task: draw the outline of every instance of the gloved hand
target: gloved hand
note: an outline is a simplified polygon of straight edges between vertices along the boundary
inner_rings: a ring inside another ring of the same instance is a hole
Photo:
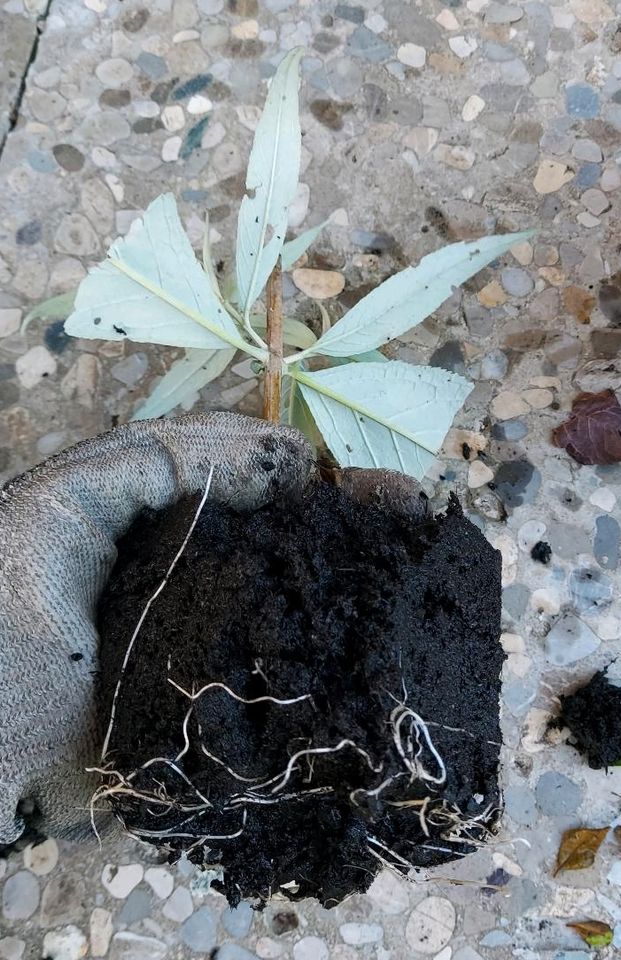
[[[212,464],[214,469],[209,499],[255,508],[285,491],[303,488],[312,465],[310,446],[297,431],[233,414],[215,414],[129,424],[66,450],[8,484],[0,494],[0,843],[13,843],[25,827],[17,808],[21,799],[33,800],[43,815],[43,829],[50,835],[80,840],[89,832],[89,800],[99,782],[85,768],[99,763],[103,734],[95,713],[94,676],[98,668],[98,640],[94,624],[97,600],[116,557],[115,543],[143,507],[161,508],[204,488]]]

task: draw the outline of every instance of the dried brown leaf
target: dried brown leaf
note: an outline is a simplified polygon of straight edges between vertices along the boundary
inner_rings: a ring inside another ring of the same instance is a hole
[[[568,830],[563,834],[557,857],[557,861],[554,876],[563,870],[573,870],[584,869],[592,866],[597,852],[608,832],[609,826],[600,829],[584,828],[576,828]]]
[[[568,454],[580,464],[598,465],[613,464],[621,461],[621,407],[612,388],[596,393],[581,393],[573,401],[571,414],[567,420],[553,431],[552,437],[555,445],[566,449]]]
[[[604,947],[609,945],[612,941],[614,934],[613,929],[605,922],[594,920],[587,920],[568,923],[567,926],[575,930],[582,939],[591,947]]]

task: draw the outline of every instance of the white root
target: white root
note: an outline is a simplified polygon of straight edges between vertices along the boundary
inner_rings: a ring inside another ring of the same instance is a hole
[[[105,759],[107,754],[114,724],[118,699],[124,676],[135,642],[152,605],[165,588],[178,562],[186,548],[198,521],[200,515],[208,497],[212,481],[214,469],[213,464],[209,472],[204,492],[189,529],[163,580],[148,601],[140,617],[127,648],[115,690],[113,698],[110,718],[102,750],[101,759]]]
[[[357,794],[363,794],[368,797],[376,798],[393,783],[399,779],[408,775],[404,773],[399,773],[384,780],[378,787],[369,790],[362,788],[358,788],[350,792],[349,797],[350,802],[355,806],[361,806],[356,799]]]
[[[241,782],[250,784],[255,783],[261,778],[254,777],[252,778],[245,777],[237,773],[222,760],[208,751],[205,746],[201,742],[201,751],[211,760],[221,766],[235,779]]]
[[[446,780],[446,768],[443,760],[433,744],[427,725],[417,713],[404,704],[400,704],[391,712],[390,719],[395,746],[403,762],[411,775],[410,783],[417,779],[438,785],[444,784]],[[426,769],[420,759],[424,746],[420,739],[421,734],[439,769],[439,774],[435,776]],[[404,722],[410,718],[410,730],[404,742],[401,728]],[[412,737],[412,732],[416,738],[417,752],[413,753],[414,747]]]
[[[176,689],[193,702],[198,699],[210,689],[218,688],[223,690],[230,696],[237,701],[247,705],[251,705],[263,702],[268,702],[282,706],[287,706],[311,699],[311,694],[307,694],[297,697],[289,699],[281,699],[266,695],[251,699],[246,699],[237,694],[229,687],[224,683],[217,681],[209,683],[204,686],[196,693],[191,693],[177,683],[169,677],[168,682]]]
[[[136,830],[135,832],[139,837],[158,838],[191,838],[202,843],[209,841],[219,841],[235,839],[242,835],[246,826],[247,816],[247,810],[244,809],[242,815],[242,824],[239,830],[231,834],[223,835],[201,835],[198,839],[194,833],[178,832],[173,830],[167,831]]]
[[[296,752],[290,759],[284,771],[267,781],[255,787],[255,790],[265,789],[276,781],[276,785],[271,790],[272,794],[279,792],[286,784],[289,780],[295,767],[297,760],[304,756],[312,756],[330,754],[335,753],[346,747],[350,747],[360,754],[365,760],[370,769],[375,773],[380,773],[383,768],[383,763],[376,768],[368,753],[358,746],[352,741],[348,739],[344,739],[333,747],[325,747],[309,748]]]
[[[231,809],[242,804],[272,805],[293,800],[303,800],[311,796],[326,795],[335,793],[333,787],[317,787],[309,790],[286,794],[274,798],[266,797],[259,797],[252,793],[234,796],[230,801],[228,806],[223,809]]]

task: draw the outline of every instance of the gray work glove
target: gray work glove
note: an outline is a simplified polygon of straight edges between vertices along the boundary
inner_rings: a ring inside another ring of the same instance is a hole
[[[98,668],[98,640],[94,624],[97,600],[116,558],[115,543],[143,507],[161,508],[204,488],[211,465],[215,465],[209,499],[255,508],[286,490],[303,489],[312,463],[309,445],[297,431],[233,414],[216,414],[134,423],[65,450],[7,485],[0,495],[0,843],[13,843],[25,827],[17,808],[21,799],[33,800],[43,815],[43,829],[52,836],[81,839],[89,832],[89,800],[99,781],[84,768],[99,764],[103,736],[95,714],[95,673]]]

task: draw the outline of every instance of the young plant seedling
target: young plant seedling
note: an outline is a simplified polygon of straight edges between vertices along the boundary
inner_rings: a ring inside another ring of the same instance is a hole
[[[399,360],[388,360],[379,350],[431,315],[459,286],[531,233],[505,234],[449,245],[387,279],[317,338],[304,324],[283,315],[281,278],[317,238],[323,223],[286,242],[288,210],[297,190],[301,148],[298,100],[300,48],[286,54],[272,79],[249,159],[245,194],[238,215],[235,280],[221,290],[212,262],[206,223],[202,266],[196,258],[179,218],[173,195],[164,193],[150,204],[142,218],[133,223],[127,236],[114,241],[104,262],[89,272],[77,291],[73,312],[66,321],[65,332],[78,337],[156,343],[185,348],[185,357],[175,362],[134,418],[160,417],[224,371],[238,349],[254,359],[264,376],[264,417],[297,425],[311,435],[316,427],[340,466],[392,468],[421,479],[433,461],[456,414],[472,388],[460,375],[429,366],[413,366]],[[258,300],[267,286],[265,310]],[[314,369],[316,357],[323,357],[322,369]]]

